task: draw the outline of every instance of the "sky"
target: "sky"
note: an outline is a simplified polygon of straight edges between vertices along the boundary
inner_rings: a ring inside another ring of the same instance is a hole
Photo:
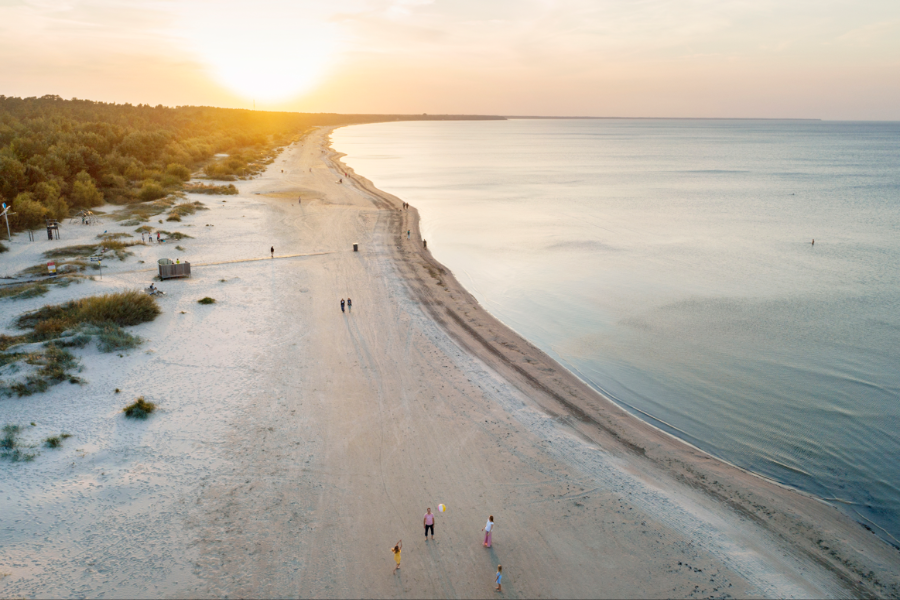
[[[813,118],[837,120],[900,120],[900,0],[831,0],[346,0],[314,1],[303,0],[0,0],[0,94],[10,96],[59,95],[111,102],[216,106],[313,112],[540,115],[551,116]]]

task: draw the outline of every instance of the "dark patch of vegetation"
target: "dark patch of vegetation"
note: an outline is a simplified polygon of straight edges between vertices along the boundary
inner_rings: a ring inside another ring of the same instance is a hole
[[[50,343],[44,353],[31,353],[25,357],[24,362],[41,367],[35,372],[28,376],[24,382],[17,382],[8,386],[9,392],[15,393],[18,397],[26,396],[45,391],[52,386],[67,380],[74,383],[81,382],[79,378],[73,377],[70,371],[80,368],[78,361],[71,353]]]
[[[138,336],[129,333],[117,325],[107,324],[101,328],[97,334],[98,344],[98,349],[102,352],[106,353],[132,349],[141,344],[143,340]]]
[[[48,259],[69,257],[83,257],[90,256],[98,250],[100,244],[88,244],[86,245],[75,245],[52,249],[44,252],[43,256]]]
[[[216,300],[210,297],[205,297],[199,300],[198,299],[198,303],[205,305],[213,304],[217,301]]]
[[[145,419],[156,409],[156,405],[153,403],[145,400],[143,396],[141,396],[134,401],[134,402],[123,409],[125,416],[130,418]]]
[[[238,195],[238,190],[233,184],[223,185],[217,185],[198,183],[186,185],[181,189],[185,192],[212,195]]]
[[[193,214],[198,210],[208,210],[204,204],[198,201],[187,202],[176,205],[171,209],[167,220],[172,221],[180,221],[181,217]]]
[[[63,433],[57,436],[51,436],[45,439],[44,442],[46,447],[55,449],[61,447],[63,441],[68,438],[72,437],[71,434]]]
[[[125,232],[120,232],[116,233],[107,233],[99,234],[97,237],[104,240],[111,239],[123,238],[128,237],[128,238],[133,237],[133,235]]]
[[[42,282],[30,282],[18,285],[4,286],[0,287],[0,298],[8,298],[14,300],[25,299],[42,296],[49,291],[49,286]]]
[[[0,439],[0,458],[4,458],[14,462],[25,461],[25,462],[33,460],[37,454],[25,451],[19,441],[19,435],[21,431],[21,426],[8,424],[3,427],[2,431],[3,435]]]
[[[185,251],[185,250],[182,246],[178,245],[174,247],[176,248],[175,249],[179,251]]]
[[[160,230],[159,232],[166,237],[167,240],[175,240],[177,241],[183,239],[193,239],[192,236],[175,231],[176,232],[171,232]]]
[[[20,361],[41,367],[21,381],[10,384],[0,382],[0,394],[13,394],[25,396],[44,391],[50,387],[66,380],[75,385],[84,381],[71,373],[80,369],[78,360],[64,348],[83,348],[93,338],[97,339],[99,351],[112,352],[134,348],[143,341],[138,337],[125,331],[121,328],[152,320],[161,312],[154,298],[137,291],[131,291],[91,297],[58,305],[50,305],[22,315],[16,321],[17,327],[32,330],[18,336],[0,335],[0,366]],[[12,345],[46,341],[44,352],[6,352]]]
[[[2,243],[0,243],[0,253],[3,253],[8,251],[8,248]]]
[[[153,231],[153,227],[146,225],[145,225],[138,227],[135,231],[138,233],[149,233]]]
[[[47,306],[20,316],[16,322],[17,327],[24,329],[32,328],[37,335],[58,333],[84,323],[103,326],[109,324],[121,326],[132,326],[155,319],[161,312],[154,298],[135,290],[90,297],[68,302],[64,304]]]

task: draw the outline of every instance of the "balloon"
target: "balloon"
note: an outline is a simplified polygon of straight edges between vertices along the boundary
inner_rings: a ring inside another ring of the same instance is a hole
[[[439,504],[438,506],[439,512],[443,513],[444,512],[447,510],[446,506],[443,504]]]

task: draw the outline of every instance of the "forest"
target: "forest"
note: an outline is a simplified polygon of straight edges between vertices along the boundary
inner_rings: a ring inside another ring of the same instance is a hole
[[[281,147],[298,139],[311,127],[392,120],[456,119],[460,117],[313,114],[186,106],[174,107],[107,103],[49,95],[38,98],[0,97],[0,198],[11,207],[10,226],[18,231],[42,227],[48,218],[63,219],[78,211],[108,203],[122,204],[157,200],[181,189],[192,176],[225,181],[248,178],[261,171]]]

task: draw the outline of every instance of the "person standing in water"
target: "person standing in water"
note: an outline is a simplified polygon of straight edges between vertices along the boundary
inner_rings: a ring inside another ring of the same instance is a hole
[[[492,530],[494,526],[494,519],[493,515],[490,515],[485,527],[482,529],[486,533],[483,545],[489,548],[492,546]]]
[[[394,556],[394,559],[396,563],[395,572],[400,569],[401,558],[402,544],[402,539],[397,542],[397,543],[391,550]]]
[[[428,537],[429,527],[431,531],[431,538],[433,542],[434,538],[434,515],[429,506],[424,517],[425,538],[427,542]]]
[[[341,309],[342,313],[345,312],[345,300],[342,298],[340,302]]]
[[[352,302],[351,298],[348,297],[347,300],[347,306],[348,312],[352,312]]]

